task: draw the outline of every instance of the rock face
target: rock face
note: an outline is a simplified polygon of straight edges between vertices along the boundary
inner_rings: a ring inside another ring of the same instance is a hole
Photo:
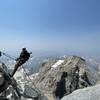
[[[94,85],[100,82],[99,79],[100,74],[99,69],[100,68],[96,68],[90,67],[84,59],[76,56],[72,56],[68,57],[62,58],[57,59],[47,60],[43,63],[42,62],[42,67],[41,67],[39,72],[31,75],[27,77],[27,75],[23,72],[26,70],[20,69],[18,70],[13,78],[10,77],[10,82],[12,83],[9,83],[9,78],[6,78],[5,75],[2,74],[2,70],[4,70],[9,77],[9,73],[7,67],[3,64],[0,65],[1,69],[0,67],[0,80],[3,80],[1,81],[0,82],[0,91],[2,86],[3,87],[5,87],[3,92],[1,90],[0,94],[0,100],[1,100],[1,96],[8,98],[8,100],[57,100],[56,99],[58,100],[64,97],[64,100],[70,100],[67,98],[70,98],[70,95],[73,95],[73,97],[72,100],[76,100],[74,99],[73,98],[75,97],[74,94],[81,95],[86,93],[82,92],[81,94],[77,93],[77,89],[79,91],[88,91],[84,89],[83,89],[83,88]],[[4,86],[3,83],[8,83]],[[20,97],[18,94],[19,92],[21,95]],[[68,95],[65,97],[63,96]],[[7,79],[7,81],[4,80]],[[84,99],[83,99],[81,100],[86,100]],[[79,90],[82,89],[84,90]],[[97,87],[99,88],[99,86]],[[17,87],[17,91],[16,89]],[[99,89],[97,90],[99,91]],[[5,95],[6,93],[6,97]],[[75,99],[77,100],[79,99]],[[37,98],[38,96],[38,99]]]
[[[25,78],[24,74],[22,74],[21,75],[20,70],[18,74],[20,75],[15,75],[15,79],[9,76],[8,72],[7,74],[8,70],[7,72],[7,66],[6,68],[5,64],[1,64],[0,67],[0,100],[37,100],[38,96],[39,93],[36,92],[31,83],[29,83],[27,79],[26,81]],[[22,80],[21,78],[22,75]]]
[[[100,100],[100,85],[96,85],[96,86],[86,88],[77,90],[73,92],[73,93],[62,98],[61,100]]]
[[[0,74],[1,76],[0,81],[3,81],[0,83],[4,82],[2,83],[4,84],[0,84],[0,100],[19,100],[19,92],[17,92],[17,85],[15,79],[11,78],[7,72],[6,69],[8,68],[5,66],[6,65],[2,63],[2,65],[0,65]]]
[[[82,89],[82,88],[90,86],[95,84],[99,78],[99,76],[97,72],[93,73],[90,67],[86,65],[86,61],[83,59],[79,57],[75,56],[70,56],[72,57],[68,57],[61,59],[51,60],[42,64],[42,67],[39,72],[35,79],[33,80],[35,84],[41,91],[43,93],[47,96],[48,100],[55,100],[57,98],[61,98],[65,95],[67,95],[78,89]],[[64,72],[66,75],[63,77]],[[63,86],[61,85],[62,83],[63,85]]]

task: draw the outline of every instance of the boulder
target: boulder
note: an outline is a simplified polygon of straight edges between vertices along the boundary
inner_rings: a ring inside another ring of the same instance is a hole
[[[61,99],[62,100],[100,100],[100,84],[95,86],[94,86],[82,89],[77,90],[72,93],[71,94],[66,96]]]

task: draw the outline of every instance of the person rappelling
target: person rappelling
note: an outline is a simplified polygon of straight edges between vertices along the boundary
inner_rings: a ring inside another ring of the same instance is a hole
[[[33,82],[27,74],[28,73],[25,73],[33,84],[34,86],[34,91],[37,95],[38,96],[34,96],[34,97],[23,93],[21,92],[20,91],[18,87],[18,85],[16,81],[13,76],[14,76],[18,68],[29,60],[30,56],[32,53],[31,51],[30,53],[25,49],[27,48],[22,48],[22,52],[21,52],[19,57],[16,59],[5,53],[1,51],[0,52],[0,56],[4,55],[5,56],[17,62],[15,63],[17,64],[15,64],[13,72],[10,74],[8,70],[6,65],[0,60],[0,62],[2,65],[0,69],[0,81],[1,79],[0,83],[0,100],[8,100],[7,97],[1,97],[2,95],[1,94],[4,92],[5,93],[8,87],[11,86],[12,86],[15,91],[15,92],[17,96],[14,98],[18,97],[19,98],[15,100],[20,100],[21,97],[30,98],[35,99],[33,100],[38,100],[38,99],[40,96],[41,95],[41,91],[35,86]],[[23,66],[22,68],[24,69]]]
[[[21,51],[20,56],[16,59],[16,63],[13,71],[10,75],[12,77],[13,77],[19,67],[25,63],[27,62],[25,61],[28,61],[30,57],[31,53],[30,53],[25,49],[27,48],[22,48],[22,53]]]

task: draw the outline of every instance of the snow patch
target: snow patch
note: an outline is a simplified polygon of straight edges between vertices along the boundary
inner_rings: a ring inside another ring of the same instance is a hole
[[[62,64],[64,61],[65,60],[59,60],[51,67],[54,68],[55,68]]]

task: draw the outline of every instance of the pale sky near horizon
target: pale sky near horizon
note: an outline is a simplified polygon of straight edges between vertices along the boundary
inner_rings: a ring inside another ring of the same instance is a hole
[[[100,49],[99,45],[100,41],[100,0],[0,0],[0,48],[1,50],[12,51],[16,51],[17,49],[21,49],[22,47],[26,47],[34,52],[55,52],[75,52],[79,53],[88,54],[99,55]]]

